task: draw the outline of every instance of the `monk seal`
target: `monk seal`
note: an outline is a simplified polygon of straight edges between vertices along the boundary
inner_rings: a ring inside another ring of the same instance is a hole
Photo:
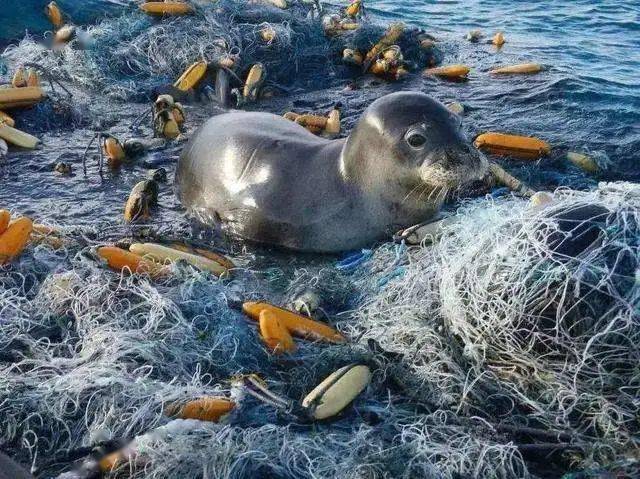
[[[385,238],[399,229],[430,218],[437,213],[448,192],[484,176],[488,168],[486,158],[469,144],[461,130],[460,119],[442,104],[425,94],[416,92],[397,92],[379,98],[367,108],[348,138],[329,140],[314,135],[295,123],[273,114],[257,112],[231,112],[210,118],[195,133],[181,154],[176,171],[176,192],[181,203],[203,224],[221,227],[225,231],[245,239],[302,251],[330,253],[359,248]]]

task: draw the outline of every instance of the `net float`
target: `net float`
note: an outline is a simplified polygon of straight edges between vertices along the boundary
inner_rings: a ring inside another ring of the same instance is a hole
[[[159,244],[155,243],[134,243],[129,246],[129,251],[136,254],[160,263],[184,261],[200,270],[208,271],[218,276],[227,273],[227,269],[216,261],[194,254],[182,251]]]
[[[151,180],[143,180],[136,184],[132,190],[125,205],[124,217],[125,223],[133,222],[139,219],[146,219],[150,217],[150,208],[157,204],[158,188],[157,183]]]
[[[188,401],[184,404],[174,403],[167,405],[164,412],[168,416],[183,419],[192,419],[210,422],[217,422],[232,411],[235,406],[234,402],[225,398],[208,396]]]
[[[37,137],[21,131],[10,126],[7,122],[0,121],[0,138],[6,141],[6,142],[25,149],[34,149],[39,145],[40,141]]]
[[[55,28],[60,28],[64,23],[63,16],[62,12],[58,6],[55,1],[51,1],[45,8],[45,14],[51,23]]]
[[[185,15],[188,14],[193,13],[193,8],[188,4],[184,2],[170,1],[153,1],[144,3],[139,6],[140,10],[150,15],[159,16]]]
[[[176,81],[173,86],[177,89],[183,91],[187,91],[194,88],[200,82],[207,72],[208,66],[207,62],[203,61],[199,61],[189,66]]]
[[[171,247],[180,251],[186,252],[203,256],[211,260],[218,262],[222,266],[227,269],[232,269],[236,267],[236,266],[231,260],[226,257],[222,255],[209,250],[198,248],[194,248],[186,244],[182,243],[172,243]]]
[[[109,267],[119,272],[128,272],[132,274],[147,274],[152,277],[161,277],[166,275],[170,272],[166,267],[143,257],[115,246],[104,246],[97,249],[98,256],[106,261]]]
[[[571,163],[589,173],[597,173],[601,170],[599,166],[592,157],[581,153],[569,151],[566,156]]]
[[[6,264],[22,253],[31,235],[33,228],[33,222],[28,218],[22,217],[11,222],[0,236],[0,265]]]
[[[498,47],[501,47],[506,41],[502,32],[497,32],[492,39],[492,44]]]
[[[15,88],[19,88],[26,87],[27,85],[27,80],[24,68],[22,67],[18,67],[15,72],[12,78],[11,85]]]
[[[0,124],[4,123],[5,124],[11,127],[15,127],[15,122],[13,118],[6,113],[2,111],[0,111]]]
[[[475,140],[474,145],[478,148],[489,152],[498,155],[510,156],[523,159],[536,159],[548,155],[551,149],[550,145],[546,142],[537,138],[491,132],[480,134]]]
[[[520,64],[502,67],[490,70],[489,73],[494,74],[530,74],[537,73],[543,70],[543,68],[540,64],[532,63],[524,63]]]
[[[6,231],[8,227],[10,222],[11,216],[10,212],[7,210],[2,209],[1,211],[0,209],[0,235]]]
[[[312,320],[295,312],[281,308],[265,302],[244,302],[242,308],[244,313],[255,321],[259,321],[260,311],[267,310],[275,314],[280,321],[287,330],[294,335],[304,338],[315,340],[325,340],[334,343],[341,343],[345,342],[345,338],[337,331],[329,326],[320,322]]]
[[[0,89],[0,110],[33,106],[43,100],[46,96],[41,87],[26,87],[15,88],[17,87]]]
[[[319,420],[327,419],[336,415],[343,411],[354,399],[364,391],[371,381],[371,371],[366,365],[350,365],[339,369],[330,375],[313,389],[302,401],[302,406],[306,408],[312,418]]]
[[[286,352],[291,352],[296,349],[294,341],[291,335],[287,329],[273,312],[265,309],[260,312],[259,317],[259,324],[260,336],[264,342],[274,354],[280,354]]]
[[[424,72],[425,75],[431,75],[449,79],[465,79],[470,71],[470,67],[462,64],[455,64],[453,65],[445,66],[426,69]]]

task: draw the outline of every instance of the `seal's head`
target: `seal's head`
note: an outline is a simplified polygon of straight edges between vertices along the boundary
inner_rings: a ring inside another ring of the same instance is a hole
[[[437,203],[443,201],[447,193],[473,181],[480,179],[487,173],[487,159],[468,142],[462,131],[460,118],[441,103],[422,93],[416,92],[398,92],[379,98],[367,108],[348,140],[343,151],[341,167],[344,176],[366,186],[369,191],[373,191],[394,202],[402,202],[420,209],[419,202]]]

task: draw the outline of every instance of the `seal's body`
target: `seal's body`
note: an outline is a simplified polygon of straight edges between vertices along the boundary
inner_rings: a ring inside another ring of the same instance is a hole
[[[468,144],[461,132],[459,119],[438,102],[421,93],[401,92],[382,97],[369,106],[348,139],[329,140],[317,137],[299,125],[272,114],[251,112],[233,112],[210,118],[195,134],[181,155],[176,175],[177,193],[182,203],[204,224],[222,226],[224,230],[247,239],[303,251],[334,252],[362,247],[391,234],[400,228],[422,221],[436,214],[447,193],[468,181],[481,178],[486,170],[486,160]]]

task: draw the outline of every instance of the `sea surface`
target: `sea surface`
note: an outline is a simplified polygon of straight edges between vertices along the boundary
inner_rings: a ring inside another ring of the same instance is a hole
[[[423,29],[437,38],[444,55],[443,63],[464,63],[473,68],[468,81],[463,83],[444,82],[412,75],[406,81],[379,87],[373,93],[362,89],[345,96],[338,81],[324,91],[314,86],[313,101],[301,102],[302,106],[327,107],[337,98],[346,103],[346,132],[369,101],[383,93],[400,89],[419,89],[443,101],[460,101],[466,108],[464,124],[470,138],[484,131],[493,130],[535,136],[549,141],[553,147],[552,156],[537,162],[503,161],[503,166],[536,189],[551,189],[564,186],[582,189],[592,188],[600,180],[638,180],[640,176],[640,76],[640,5],[635,1],[459,1],[366,1],[368,19],[383,25],[393,21],[401,21]],[[96,129],[94,120],[104,112],[89,111],[93,124],[90,131],[75,128],[62,131],[44,127],[50,123],[41,115],[25,115],[24,123],[42,131],[46,148],[36,154],[16,155],[22,159],[8,171],[20,182],[4,182],[0,191],[0,201],[12,196],[15,206],[44,214],[44,205],[55,196],[60,208],[47,209],[47,214],[61,222],[73,217],[82,222],[89,211],[76,200],[89,194],[123,197],[140,172],[134,169],[120,172],[116,196],[113,182],[96,181],[95,174],[88,179],[68,181],[49,172],[27,177],[27,171],[42,168],[62,157],[78,159]],[[136,10],[134,3],[117,0],[60,0],[59,5],[75,24],[89,27],[100,23],[100,28],[136,27],[148,20]],[[0,47],[15,44],[28,34],[38,41],[50,37],[49,25],[43,14],[44,0],[9,1],[0,11]],[[546,71],[537,75],[496,78],[486,73],[494,66],[534,61],[545,65]],[[568,150],[590,153],[604,169],[597,176],[587,174],[567,162],[565,156]],[[297,105],[278,99],[249,107],[279,112]],[[507,43],[499,50],[486,42],[497,31],[504,31]],[[465,41],[464,34],[478,28],[487,36],[477,44]],[[199,106],[192,117],[191,128],[211,113],[206,107]],[[123,109],[120,120],[143,107],[114,104],[113,110]],[[116,47],[111,43],[92,45],[94,56]],[[112,131],[117,132],[125,121],[116,121]],[[90,217],[101,216],[91,207]],[[170,79],[159,76],[158,83],[165,83]],[[126,46],[124,35],[117,47]],[[97,93],[84,85],[86,94]],[[326,8],[337,8],[341,4],[335,2]],[[177,147],[173,152],[173,161],[180,152]],[[175,206],[169,199],[166,206]]]

